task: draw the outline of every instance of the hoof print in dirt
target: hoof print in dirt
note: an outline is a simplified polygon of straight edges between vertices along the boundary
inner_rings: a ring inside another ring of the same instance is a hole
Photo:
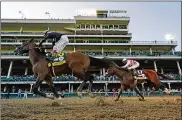
[[[104,100],[104,98],[100,97],[98,98],[97,98],[95,103],[96,103],[97,106],[105,106],[106,104]]]
[[[181,102],[181,100],[182,99],[178,98],[177,97],[176,102]]]
[[[139,101],[146,101],[144,99],[140,98],[139,97]]]
[[[55,107],[57,107],[61,105],[57,102],[53,102],[51,105]]]

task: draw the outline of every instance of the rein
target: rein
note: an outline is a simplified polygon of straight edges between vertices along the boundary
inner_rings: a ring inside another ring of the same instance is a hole
[[[34,47],[30,49],[27,50],[38,49],[52,49],[52,47]]]

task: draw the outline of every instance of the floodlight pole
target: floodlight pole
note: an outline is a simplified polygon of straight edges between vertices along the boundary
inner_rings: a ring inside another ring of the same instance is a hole
[[[45,12],[46,15],[48,15],[48,19],[50,19],[50,13],[49,12]]]
[[[22,20],[24,16],[24,15],[22,11],[18,11],[20,12],[18,13],[22,15]]]

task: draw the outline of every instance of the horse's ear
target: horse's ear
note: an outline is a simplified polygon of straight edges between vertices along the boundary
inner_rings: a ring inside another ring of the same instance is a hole
[[[34,38],[35,37],[31,38],[29,42],[32,43],[30,42],[34,42]]]

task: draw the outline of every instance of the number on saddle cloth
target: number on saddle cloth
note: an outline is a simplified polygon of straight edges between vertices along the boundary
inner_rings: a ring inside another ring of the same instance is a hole
[[[145,76],[144,72],[142,71],[144,70],[137,70],[137,75],[140,76]]]
[[[59,53],[55,55],[55,56],[57,60],[55,61],[61,61],[65,59],[66,57],[66,53]]]
[[[58,53],[57,52],[56,57],[64,57],[65,53]]]
[[[62,53],[58,53],[54,55],[56,56],[55,57],[54,62],[58,62],[63,60],[64,58],[64,54]]]
[[[143,70],[137,70],[137,74],[141,75],[142,73],[143,75]]]

